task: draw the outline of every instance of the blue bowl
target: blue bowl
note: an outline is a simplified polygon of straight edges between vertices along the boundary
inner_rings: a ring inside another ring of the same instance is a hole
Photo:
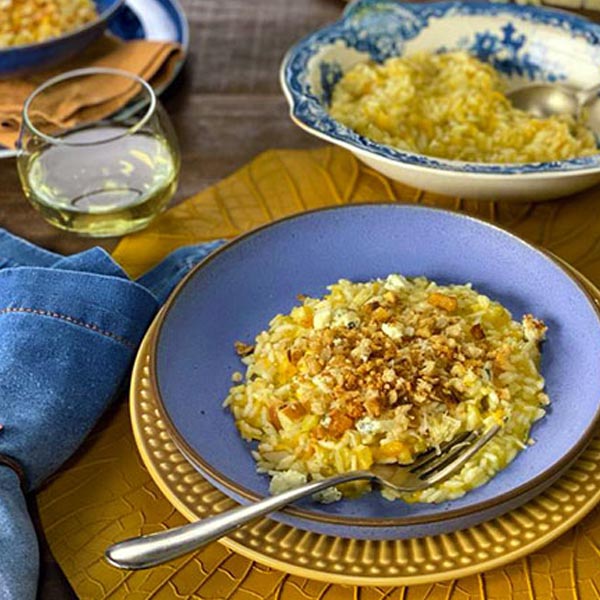
[[[551,402],[547,415],[533,426],[532,436],[538,442],[520,453],[513,462],[486,484],[453,501],[436,504],[388,502],[377,493],[324,506],[307,499],[272,517],[295,527],[343,537],[387,539],[433,535],[468,527],[506,512],[533,497],[555,481],[584,448],[600,418],[600,320],[597,307],[584,289],[547,255],[497,227],[460,214],[413,205],[377,204],[324,209],[288,218],[242,236],[209,257],[183,281],[167,303],[159,322],[154,357],[154,384],[170,434],[186,456],[216,487],[243,504],[268,495],[269,477],[257,473],[250,446],[239,435],[230,412],[221,406],[230,389],[232,373],[243,368],[233,348],[235,340],[252,340],[277,313],[287,312],[297,303],[296,294],[322,295],[328,285],[342,278],[363,281],[397,272],[410,276],[424,275],[440,283],[472,283],[474,288],[507,306],[516,320],[529,311],[546,322],[549,329],[542,355],[542,368]]]
[[[50,67],[67,59],[81,51],[98,38],[106,28],[109,20],[122,5],[125,0],[93,0],[99,17],[94,21],[56,38],[37,43],[17,46],[0,49],[0,77],[4,78],[25,74]]]

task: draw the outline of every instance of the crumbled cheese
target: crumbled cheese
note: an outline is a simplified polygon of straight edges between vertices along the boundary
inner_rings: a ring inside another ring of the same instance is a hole
[[[544,341],[547,328],[542,321],[536,319],[530,314],[525,314],[522,320],[524,337],[526,341],[539,342]]]
[[[289,470],[288,471],[276,472],[273,475],[270,485],[270,492],[273,496],[295,488],[299,487],[307,482],[307,476],[297,471]]]
[[[371,341],[367,338],[363,338],[359,343],[351,352],[351,356],[366,362],[371,354]]]
[[[374,420],[371,417],[367,416],[363,418],[356,422],[355,427],[361,434],[368,435],[376,432],[381,429],[381,422]]]
[[[360,319],[357,313],[351,310],[340,309],[335,312],[332,322],[333,327],[346,327],[350,328],[360,326]]]
[[[461,328],[460,324],[456,323],[447,327],[445,330],[445,333],[447,336],[456,338],[460,336],[462,332],[462,328]]]
[[[330,487],[323,490],[312,495],[312,498],[316,501],[322,504],[330,504],[338,501],[342,499],[342,493],[335,487]]]
[[[330,324],[332,316],[331,310],[327,308],[323,308],[316,311],[313,318],[313,325],[314,329],[319,330],[325,329]]]
[[[391,339],[395,341],[400,340],[403,335],[403,331],[402,327],[396,324],[383,323],[381,326],[381,330]]]
[[[387,277],[385,281],[384,288],[391,291],[398,291],[403,289],[408,286],[408,282],[406,278],[400,275],[396,274],[392,274]]]

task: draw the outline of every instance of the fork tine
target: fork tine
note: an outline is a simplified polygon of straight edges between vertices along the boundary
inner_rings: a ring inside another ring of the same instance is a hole
[[[475,454],[495,436],[502,427],[499,425],[494,425],[480,436],[475,443],[471,445],[458,455],[454,460],[449,463],[445,464],[439,469],[433,471],[429,471],[424,478],[428,485],[432,485],[440,483],[448,479],[454,474]]]
[[[465,442],[465,441],[474,434],[468,431],[460,434],[448,442],[441,444],[439,454],[435,449],[431,449],[420,455],[418,459],[409,464],[405,465],[411,472],[416,472],[422,467],[424,467],[430,463],[443,456],[458,444]]]
[[[469,447],[478,440],[481,434],[478,430],[477,432],[470,432],[459,441],[454,441],[454,443],[448,444],[444,450],[439,454],[430,458],[430,459],[415,467],[411,466],[411,471],[421,477],[425,477],[431,472],[437,471],[445,465],[448,464]]]

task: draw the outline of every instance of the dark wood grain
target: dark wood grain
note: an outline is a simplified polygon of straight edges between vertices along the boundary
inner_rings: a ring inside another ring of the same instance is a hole
[[[323,24],[337,18],[344,3],[338,0],[181,0],[190,21],[191,43],[187,64],[178,79],[164,95],[162,100],[174,123],[182,151],[182,167],[179,188],[173,202],[177,202],[223,178],[264,150],[273,147],[312,147],[319,143],[290,123],[287,106],[279,87],[278,72],[282,57],[293,42]],[[21,190],[14,159],[0,160],[0,226],[46,248],[66,254],[89,248],[98,242],[59,231],[46,224],[27,202]],[[54,561],[40,531],[42,558],[39,597],[45,600],[63,600],[75,597]],[[118,240],[104,240],[99,243],[110,251]]]

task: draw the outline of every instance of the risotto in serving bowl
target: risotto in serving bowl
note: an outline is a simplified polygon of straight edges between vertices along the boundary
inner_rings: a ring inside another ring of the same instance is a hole
[[[308,132],[351,150],[358,158],[384,174],[415,187],[446,194],[484,199],[541,200],[576,192],[600,181],[600,156],[595,135],[586,127],[585,116],[578,120],[564,116],[540,119],[514,109],[503,93],[536,82],[556,82],[582,89],[598,82],[600,26],[568,13],[539,7],[479,2],[398,3],[394,0],[359,0],[348,7],[343,19],[306,37],[289,51],[281,67],[281,81],[294,121]]]
[[[329,469],[353,467],[351,454],[336,451],[336,443],[355,444],[357,460],[408,460],[425,445],[436,443],[452,430],[507,417],[507,438],[498,453],[483,455],[474,470],[435,497],[385,499],[377,490],[325,504],[307,498],[272,517],[297,527],[344,537],[387,539],[427,535],[464,527],[492,518],[526,501],[556,479],[584,447],[600,413],[600,372],[596,365],[600,350],[600,323],[595,305],[577,283],[547,256],[504,231],[464,215],[418,206],[379,204],[330,208],[291,217],[246,234],[211,255],[184,280],[160,313],[152,361],[153,383],[166,425],[177,446],[213,485],[243,504],[270,494],[270,474],[258,472],[254,452],[267,452],[265,470],[303,469],[296,459],[309,461],[311,451],[300,439],[293,457],[284,448],[258,447],[281,440],[261,440],[260,428],[268,421],[291,444],[297,422],[314,431]],[[328,392],[339,374],[343,389],[359,385],[365,396],[337,392],[353,425],[329,404]],[[398,350],[394,389],[384,386],[392,376],[376,360]],[[279,335],[284,337],[285,358],[268,347]],[[452,361],[427,362],[434,348],[447,353]],[[274,409],[259,388],[264,386],[282,401]],[[431,391],[432,402],[424,411],[411,407]],[[295,399],[285,387],[285,378],[293,377],[297,368]],[[385,432],[387,416],[398,420],[398,434]],[[411,371],[402,359],[419,364],[419,375],[407,381]],[[248,421],[247,440],[241,436],[235,418]],[[314,395],[314,405],[293,402],[305,393]],[[411,419],[432,419],[431,426],[410,427]],[[347,360],[355,361],[357,381],[353,381]],[[547,329],[540,356],[537,349],[545,325]],[[248,373],[239,355],[247,353]]]
[[[435,157],[483,163],[522,163],[549,162],[593,155],[598,152],[595,136],[585,123],[585,112],[577,118],[570,115],[556,115],[545,118],[538,118],[514,107],[503,92],[507,84],[494,68],[464,51],[438,53],[420,52],[412,55],[387,59],[383,64],[360,63],[350,69],[334,87],[329,112],[336,120],[369,139],[400,149]]]

